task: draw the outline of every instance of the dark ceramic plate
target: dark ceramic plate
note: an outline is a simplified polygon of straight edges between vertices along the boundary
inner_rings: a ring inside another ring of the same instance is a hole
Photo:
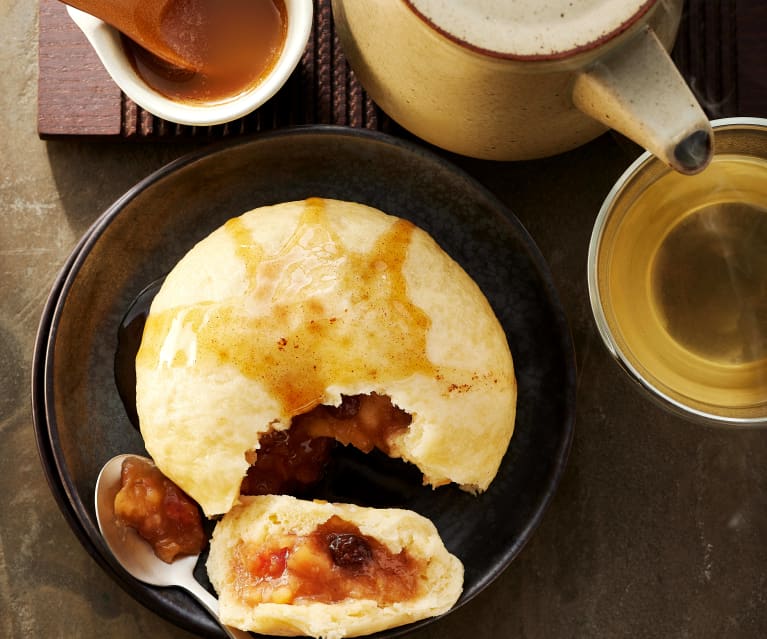
[[[459,262],[483,289],[505,329],[514,358],[519,387],[517,427],[498,475],[486,494],[471,496],[453,487],[423,488],[417,473],[399,461],[342,450],[315,496],[379,506],[396,506],[414,510],[434,520],[447,546],[465,565],[465,589],[458,605],[468,601],[494,580],[522,549],[541,519],[563,471],[574,429],[575,364],[568,326],[545,263],[530,237],[513,215],[478,183],[445,161],[416,146],[379,134],[332,127],[312,127],[260,135],[185,157],[148,177],[123,196],[99,218],[71,256],[52,292],[40,325],[34,363],[33,394],[35,426],[42,463],[57,502],[84,546],[117,581],[138,600],[180,626],[204,636],[224,637],[218,627],[192,599],[179,590],[148,587],[132,579],[115,564],[104,544],[96,524],[93,501],[94,482],[103,463],[118,453],[146,452],[118,394],[113,371],[118,329],[133,300],[148,284],[163,276],[192,245],[230,218],[260,205],[318,196],[359,201],[411,220],[428,231]],[[395,636],[410,630],[412,626],[378,635]],[[202,562],[196,574],[207,584]]]

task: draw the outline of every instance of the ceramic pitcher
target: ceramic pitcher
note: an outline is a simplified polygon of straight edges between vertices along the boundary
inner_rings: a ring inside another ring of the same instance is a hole
[[[706,166],[712,154],[712,134],[708,120],[667,53],[676,37],[684,0],[333,0],[334,17],[343,49],[358,78],[374,100],[398,123],[428,142],[457,153],[485,159],[518,160],[545,157],[577,147],[612,128],[633,139],[678,171],[694,174]]]

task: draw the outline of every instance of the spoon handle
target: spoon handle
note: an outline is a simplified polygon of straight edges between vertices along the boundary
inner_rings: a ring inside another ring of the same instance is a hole
[[[230,639],[254,639],[250,633],[221,623],[218,613],[218,600],[212,595],[195,580],[191,580],[183,585],[216,620],[218,620],[223,630]]]
[[[163,33],[161,27],[163,17],[167,12],[172,0],[62,0],[65,4],[96,17],[117,29],[145,48],[169,63],[184,69],[196,70],[199,65],[189,60]]]

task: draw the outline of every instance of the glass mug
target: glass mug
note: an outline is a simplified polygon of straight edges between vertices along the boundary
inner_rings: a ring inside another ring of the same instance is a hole
[[[606,198],[595,223],[588,254],[588,282],[592,308],[599,332],[610,352],[634,380],[662,405],[694,421],[732,426],[767,425],[767,119],[733,118],[712,121],[716,153],[709,167],[695,176],[680,176],[646,152],[629,167]]]

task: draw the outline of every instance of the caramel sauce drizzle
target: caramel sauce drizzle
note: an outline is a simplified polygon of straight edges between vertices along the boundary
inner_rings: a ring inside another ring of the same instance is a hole
[[[225,226],[251,285],[245,300],[202,303],[189,308],[176,308],[149,314],[139,355],[156,366],[201,366],[207,370],[229,364],[246,376],[261,382],[272,395],[278,398],[288,416],[304,413],[321,403],[329,385],[350,385],[366,379],[373,384],[402,379],[418,373],[443,378],[427,356],[426,341],[431,319],[409,299],[403,268],[415,226],[400,218],[376,240],[371,250],[364,252],[345,247],[326,220],[325,202],[318,198],[307,200],[296,230],[276,255],[266,256],[241,217],[230,220]],[[193,348],[179,348],[172,335],[193,335]]]

